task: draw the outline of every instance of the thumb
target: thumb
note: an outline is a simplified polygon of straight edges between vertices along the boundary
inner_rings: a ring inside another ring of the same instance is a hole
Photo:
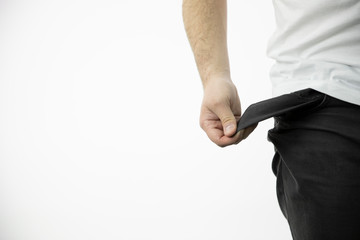
[[[233,136],[236,132],[237,124],[236,119],[232,111],[229,106],[225,106],[227,107],[222,108],[218,116],[221,121],[224,130],[224,134],[229,137]]]

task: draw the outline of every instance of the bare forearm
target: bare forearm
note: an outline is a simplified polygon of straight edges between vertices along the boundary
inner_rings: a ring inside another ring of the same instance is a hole
[[[227,4],[226,0],[183,0],[183,19],[185,28],[195,59],[204,87],[212,78],[230,79],[230,72],[227,47]]]

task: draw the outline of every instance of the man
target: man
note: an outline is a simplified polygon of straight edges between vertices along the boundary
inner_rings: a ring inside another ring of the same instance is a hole
[[[270,71],[270,78],[272,82],[274,99],[257,104],[259,114],[264,111],[272,111],[275,118],[275,127],[269,131],[268,139],[275,145],[275,155],[273,159],[273,170],[277,178],[277,195],[282,212],[288,221],[294,240],[360,240],[360,0],[315,0],[273,0],[276,18],[277,28],[268,45],[268,55],[277,61]],[[241,117],[241,107],[236,88],[231,79],[227,47],[227,0],[183,0],[183,18],[186,31],[196,62],[204,88],[204,93],[200,116],[200,125],[211,141],[222,147],[238,143],[247,137],[256,127],[256,123],[237,131],[237,123]]]

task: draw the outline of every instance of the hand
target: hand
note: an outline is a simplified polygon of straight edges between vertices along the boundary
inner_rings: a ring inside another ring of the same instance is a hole
[[[204,88],[204,96],[201,108],[200,119],[200,127],[204,130],[211,141],[221,147],[225,147],[233,144],[237,144],[247,137],[256,128],[257,124],[242,130],[236,133],[237,123],[241,115],[241,108],[240,101],[236,87],[230,79],[217,79],[208,82]]]

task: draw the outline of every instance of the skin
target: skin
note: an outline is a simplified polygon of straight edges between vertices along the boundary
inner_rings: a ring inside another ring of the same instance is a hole
[[[182,12],[185,29],[193,53],[203,86],[204,94],[200,114],[200,126],[206,133],[210,140],[219,146],[224,147],[239,143],[244,139],[255,129],[257,125],[252,126],[236,133],[236,125],[241,116],[241,108],[240,99],[236,87],[231,79],[228,53],[227,42],[227,0],[183,0]]]

